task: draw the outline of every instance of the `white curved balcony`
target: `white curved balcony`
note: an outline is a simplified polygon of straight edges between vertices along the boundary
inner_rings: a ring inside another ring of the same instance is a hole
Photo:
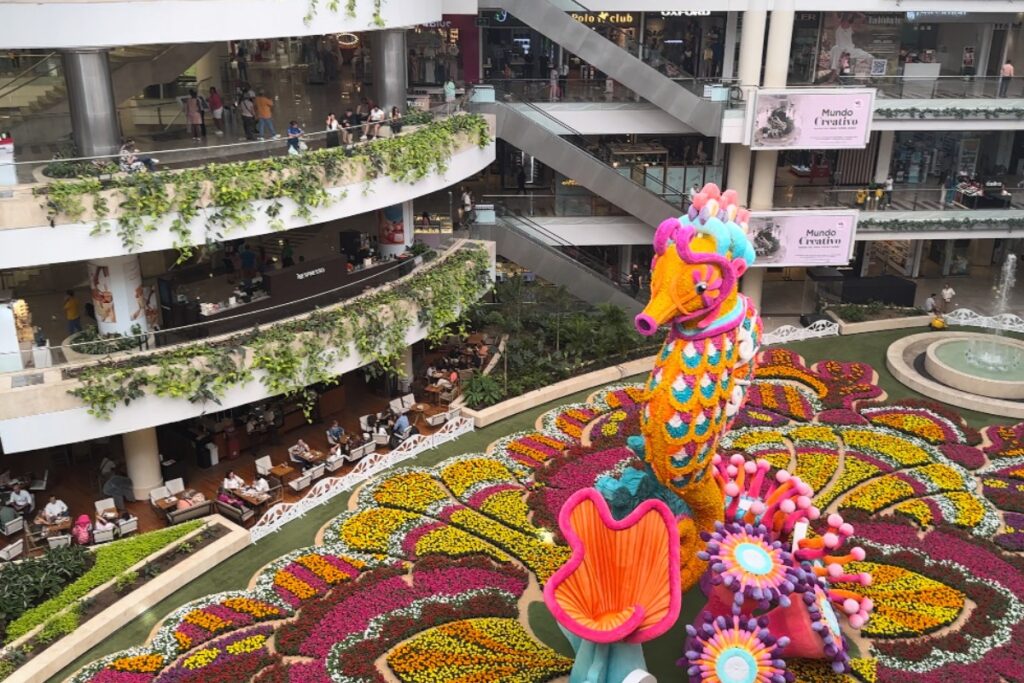
[[[113,360],[89,361],[69,364],[43,371],[27,386],[14,386],[13,375],[0,375],[0,443],[8,454],[105,437],[193,418],[215,409],[222,410],[260,401],[275,395],[263,382],[264,372],[256,369],[248,381],[230,386],[219,400],[219,404],[191,402],[185,397],[158,396],[148,392],[126,405],[117,404],[107,419],[91,415],[85,402],[67,392],[83,385],[76,374],[87,366],[98,365],[106,366],[115,361],[135,361],[134,373],[156,371],[155,365],[145,365],[145,358],[153,361],[183,349],[200,345],[240,345],[245,359],[241,362],[245,368],[253,368],[254,346],[244,333],[232,333],[203,340],[159,349],[120,355]],[[495,255],[493,242],[476,243],[458,240],[433,261],[417,267],[409,274],[385,285],[337,303],[331,308],[338,309],[352,306],[361,299],[375,306],[373,297],[379,293],[405,284],[417,288],[427,285],[432,272],[461,251],[477,245],[472,257],[475,265],[489,268],[493,276]],[[361,355],[352,340],[339,349],[334,363],[323,371],[337,377],[372,362]],[[392,305],[404,307],[412,321],[405,330],[403,343],[407,346],[426,338],[429,329],[418,317],[420,302],[405,298]],[[372,317],[383,322],[394,318],[388,305],[378,306]],[[270,331],[275,324],[300,322],[318,313],[307,313],[267,325]],[[202,357],[191,362],[203,363]]]
[[[90,196],[83,197],[84,214],[73,220],[63,215],[56,215],[52,228],[46,205],[47,197],[33,194],[45,185],[18,186],[11,197],[0,199],[0,269],[17,268],[109,257],[123,254],[174,249],[182,243],[185,233],[190,244],[204,244],[210,235],[209,216],[217,207],[206,198],[199,199],[203,207],[176,235],[171,226],[179,215],[176,211],[167,212],[154,221],[154,229],[137,231],[138,243],[130,248],[118,234],[117,220],[123,196],[116,188],[99,191],[110,207],[105,220],[106,228],[96,235],[97,223]],[[376,178],[367,177],[365,164],[343,160],[344,170],[339,179],[323,184],[331,203],[313,209],[312,216],[304,217],[298,205],[291,199],[253,201],[251,218],[222,237],[229,239],[246,238],[352,216],[406,201],[441,190],[484,169],[495,160],[494,118],[488,121],[490,141],[482,146],[467,133],[457,134],[443,173],[433,173],[413,182],[395,180],[385,172]],[[280,200],[280,209],[273,218],[266,210]],[[403,136],[416,136],[424,127],[406,132]],[[285,175],[279,173],[266,181],[281,180]]]
[[[378,27],[399,27],[441,21],[443,0],[389,0],[378,4],[371,0],[356,0],[353,17],[346,12],[346,2],[339,2],[337,11],[329,10],[327,0],[145,0],[119,1],[92,0],[8,0],[3,3],[3,19],[0,23],[0,47],[21,49],[44,48],[78,48],[165,43],[207,42],[327,34],[372,30]],[[317,13],[305,21],[314,5]],[[374,16],[379,10],[379,22]]]

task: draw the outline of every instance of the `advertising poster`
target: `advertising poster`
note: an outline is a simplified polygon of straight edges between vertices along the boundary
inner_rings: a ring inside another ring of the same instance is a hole
[[[760,90],[754,104],[753,126],[751,141],[751,149],[825,149],[864,148],[869,141],[874,95],[874,89],[823,89],[807,90],[792,89],[788,90]]]
[[[856,12],[825,12],[818,52],[818,69],[816,83],[834,82],[841,76],[892,76],[896,74],[901,43],[903,14],[867,14]],[[884,73],[876,73],[884,61]]]
[[[403,212],[403,206],[401,204],[384,207],[378,211],[379,230],[378,235],[378,240],[380,245],[405,245],[405,232]]]
[[[858,212],[854,210],[838,210],[834,211],[789,211],[753,212],[749,220],[749,233],[756,252],[755,267],[789,267],[846,266],[852,257]]]
[[[142,281],[139,259],[135,254],[107,259],[101,262],[89,262],[88,267],[91,298],[95,313],[98,330],[102,334],[128,334],[134,324],[145,330],[150,328],[146,314],[147,300]],[[149,300],[149,308],[156,308],[156,301]]]

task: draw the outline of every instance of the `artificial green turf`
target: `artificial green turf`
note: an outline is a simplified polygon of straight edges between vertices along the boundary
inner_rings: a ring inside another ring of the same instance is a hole
[[[243,589],[260,567],[296,548],[312,545],[317,530],[346,508],[349,494],[343,494],[318,508],[202,575],[120,629],[113,635],[70,664],[50,681],[57,683],[90,661],[125,648],[142,644],[158,620],[187,602],[217,592]],[[809,364],[827,359],[867,362],[879,373],[879,383],[891,398],[922,397],[900,383],[886,369],[885,352],[890,343],[901,337],[924,330],[898,330],[896,331],[827,338],[789,344],[785,347],[803,355]],[[465,453],[482,452],[496,439],[514,432],[533,428],[538,415],[562,404],[582,401],[594,390],[589,390],[557,400],[463,436],[436,449],[420,455],[415,462],[407,462],[402,465],[432,466],[449,457]],[[686,624],[690,622],[703,602],[691,591],[683,600],[683,616],[669,633],[644,645],[650,670],[661,681],[680,676],[674,662],[681,656]],[[1008,422],[1004,419],[952,407],[976,427]],[[530,620],[540,626],[546,637],[556,644],[559,635],[553,622],[531,609]],[[632,381],[642,381],[643,376],[636,376]]]

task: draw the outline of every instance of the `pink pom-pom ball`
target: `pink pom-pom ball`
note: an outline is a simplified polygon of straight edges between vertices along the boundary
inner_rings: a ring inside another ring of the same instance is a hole
[[[796,510],[796,506],[795,502],[791,499],[786,499],[779,504],[779,509],[786,514],[790,514]]]
[[[858,546],[851,549],[850,552],[851,556],[857,561],[863,561],[866,556],[865,550],[861,547]]]
[[[724,491],[727,496],[734,497],[738,495],[740,491],[739,486],[734,482],[729,482],[724,486]]]
[[[740,465],[745,461],[743,456],[735,452],[730,458],[730,462],[735,465]]]
[[[858,601],[851,598],[847,598],[843,603],[843,609],[846,614],[851,615],[855,615],[859,613],[860,609],[860,604]]]
[[[756,463],[748,461],[744,465],[744,469],[747,474],[753,474],[757,471],[757,467]]]
[[[750,506],[750,511],[757,515],[763,514],[766,508],[762,501],[754,501]]]
[[[866,622],[866,618],[858,614],[853,614],[855,615],[850,615],[848,620],[851,626],[856,629],[860,629],[864,626]]]
[[[826,547],[830,548],[834,548],[839,545],[840,541],[837,535],[831,532],[824,534],[823,539]]]
[[[776,480],[780,483],[784,483],[792,477],[791,473],[786,470],[779,470],[776,474]]]
[[[801,509],[805,509],[811,506],[811,499],[806,496],[799,496],[796,501],[796,505]]]
[[[721,196],[721,192],[719,187],[713,183],[707,183],[702,189],[701,191],[710,198],[714,198],[716,199]]]
[[[821,512],[819,508],[813,506],[808,510],[807,515],[810,520],[816,520],[820,518]]]
[[[837,513],[831,513],[827,519],[828,524],[833,527],[840,527],[843,523],[843,518]]]
[[[840,576],[843,572],[842,566],[837,563],[832,563],[827,566],[827,571],[830,577],[834,578]]]
[[[844,523],[839,526],[839,530],[844,536],[848,536],[853,535],[854,531],[854,527],[848,523]]]
[[[859,573],[859,580],[862,586],[869,586],[873,583],[873,578],[871,574],[866,572]]]

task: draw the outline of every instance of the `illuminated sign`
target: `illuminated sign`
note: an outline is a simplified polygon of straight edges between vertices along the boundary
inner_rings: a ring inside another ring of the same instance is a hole
[[[633,14],[626,12],[587,12],[583,13],[571,12],[570,15],[574,20],[584,24],[619,24],[626,25],[634,23],[636,18]]]
[[[968,14],[966,11],[910,11],[906,12],[907,21],[914,21],[918,19],[941,17],[962,17]]]
[[[662,11],[660,14],[662,18],[684,16],[688,17],[709,16],[713,13],[709,10],[703,11]]]

